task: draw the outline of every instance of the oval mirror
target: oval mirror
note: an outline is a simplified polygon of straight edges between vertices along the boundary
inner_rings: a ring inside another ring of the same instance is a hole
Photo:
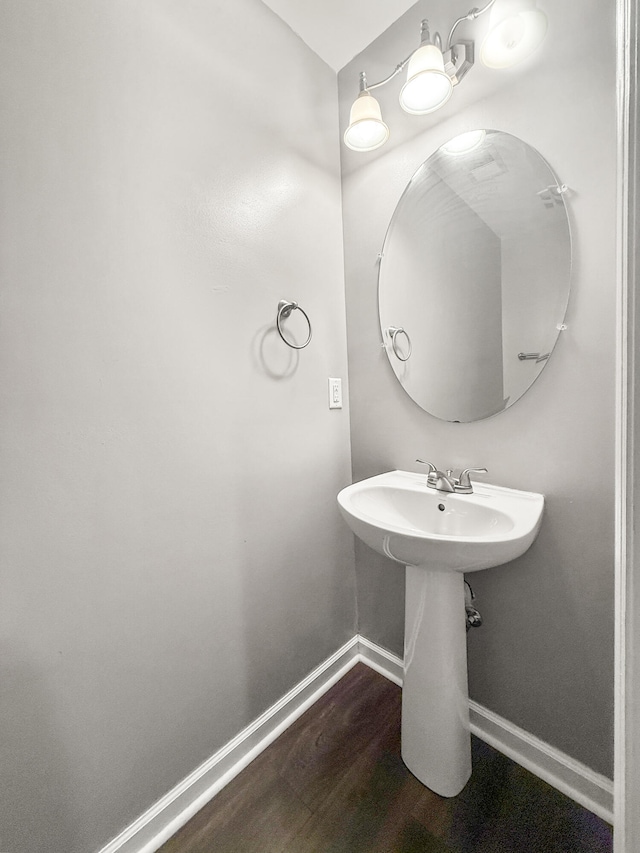
[[[392,368],[407,393],[427,412],[446,421],[469,422],[489,417],[509,407],[525,393],[546,365],[563,324],[569,296],[571,264],[571,240],[564,191],[548,164],[534,149],[513,135],[491,129],[464,133],[439,148],[415,173],[398,203],[387,232],[380,261],[378,291],[380,324],[384,343]]]

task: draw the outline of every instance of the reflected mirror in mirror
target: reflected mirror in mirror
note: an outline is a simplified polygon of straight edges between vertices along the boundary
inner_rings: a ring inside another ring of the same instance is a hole
[[[442,420],[467,423],[488,417],[508,408],[526,392],[547,364],[563,323],[569,296],[571,265],[571,240],[563,187],[540,154],[517,137],[500,131],[480,130],[464,133],[439,148],[416,172],[401,197],[386,234],[380,263],[378,294],[381,331],[392,368],[405,390],[420,407]]]

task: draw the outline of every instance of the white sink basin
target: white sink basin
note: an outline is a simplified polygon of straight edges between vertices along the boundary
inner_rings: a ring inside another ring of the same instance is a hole
[[[404,565],[425,566],[462,572],[471,572],[507,563],[524,553],[534,541],[540,527],[545,498],[540,494],[516,490],[475,482],[471,495],[442,492],[426,487],[426,475],[394,470],[345,487],[338,495],[338,502],[343,516],[355,534],[373,549]]]
[[[426,475],[394,470],[344,488],[337,497],[341,512],[354,533],[373,549],[405,566],[405,639],[402,708],[402,758],[418,780],[443,797],[457,796],[471,775],[471,762],[463,573],[507,563],[524,553],[534,541],[540,526],[544,504],[544,496],[476,482],[470,495],[440,492],[426,486]]]

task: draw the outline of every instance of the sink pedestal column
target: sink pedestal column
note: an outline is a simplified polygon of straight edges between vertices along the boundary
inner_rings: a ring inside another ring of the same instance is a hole
[[[428,788],[445,797],[455,796],[463,789],[471,774],[471,762],[465,613],[464,604],[464,578],[461,572],[423,567],[406,566],[404,676],[402,702],[402,757],[409,770]]]

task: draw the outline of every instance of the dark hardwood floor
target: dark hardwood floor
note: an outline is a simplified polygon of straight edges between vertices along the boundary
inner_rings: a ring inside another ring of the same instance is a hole
[[[478,739],[473,738],[473,775],[464,790],[455,798],[445,799],[426,789],[405,767],[400,756],[401,689],[363,664],[358,664],[161,848],[160,853],[610,853],[613,845],[611,827]]]

